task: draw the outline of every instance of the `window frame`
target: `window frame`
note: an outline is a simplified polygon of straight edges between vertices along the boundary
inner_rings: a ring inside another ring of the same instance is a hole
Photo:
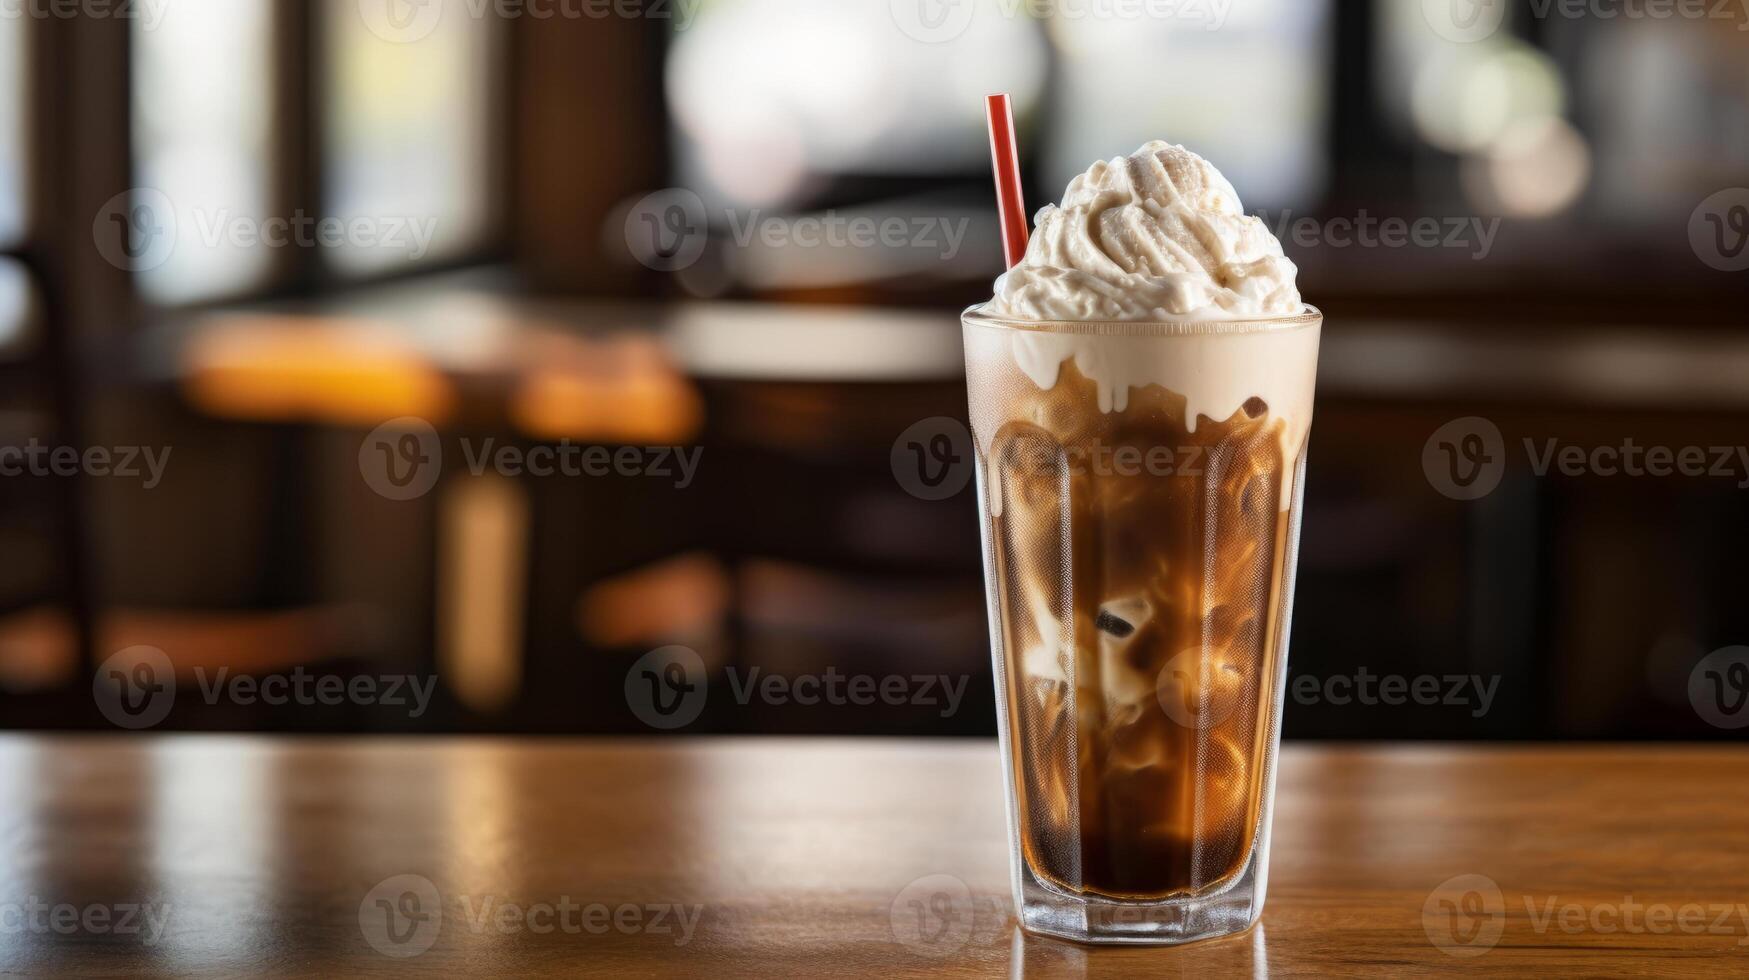
[[[150,310],[195,313],[255,304],[297,300],[444,274],[505,260],[510,254],[510,221],[513,130],[512,49],[516,32],[501,18],[490,15],[486,102],[489,106],[483,191],[486,223],[477,240],[455,254],[358,274],[339,270],[319,246],[298,244],[275,250],[261,283],[232,292],[176,304],[147,305],[132,275],[128,279],[135,303]],[[330,5],[310,0],[269,0],[272,36],[269,104],[273,117],[270,158],[275,161],[267,180],[269,212],[276,215],[304,214],[329,217],[324,108],[330,95],[331,61],[324,46]],[[131,124],[117,150],[125,156],[128,173],[138,174]],[[127,114],[131,117],[132,63],[129,57]],[[130,31],[126,39],[131,53],[134,38]]]

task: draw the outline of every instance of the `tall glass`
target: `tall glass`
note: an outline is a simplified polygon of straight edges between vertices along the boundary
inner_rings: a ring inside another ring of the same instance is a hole
[[[1263,902],[1306,451],[1322,315],[1308,306],[1298,316],[1214,322],[1102,323],[1007,320],[968,310],[963,321],[1002,752],[1004,756],[1015,902],[1025,929],[1087,942],[1177,943],[1244,931],[1259,918]]]

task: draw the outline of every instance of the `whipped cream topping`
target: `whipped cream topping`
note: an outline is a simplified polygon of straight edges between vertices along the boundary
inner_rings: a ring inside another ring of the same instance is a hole
[[[1180,146],[1152,140],[1130,155],[1097,162],[1070,182],[1060,203],[1039,210],[1024,259],[997,280],[993,298],[983,309],[988,314],[1019,319],[1092,321],[1209,320],[1296,314],[1303,308],[1295,282],[1297,270],[1262,220],[1245,214],[1232,185],[1207,161]]]

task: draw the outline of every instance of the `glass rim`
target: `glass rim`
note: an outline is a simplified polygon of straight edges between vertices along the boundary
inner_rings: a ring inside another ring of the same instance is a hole
[[[1076,320],[1043,320],[1000,316],[983,312],[984,302],[966,308],[960,315],[963,324],[1048,333],[1063,333],[1126,336],[1167,336],[1234,335],[1287,331],[1321,323],[1323,312],[1310,304],[1303,304],[1299,313],[1277,314],[1214,320],[1148,320],[1126,321]]]

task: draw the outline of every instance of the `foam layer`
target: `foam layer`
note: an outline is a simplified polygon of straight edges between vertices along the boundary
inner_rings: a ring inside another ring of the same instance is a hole
[[[1235,323],[1216,329],[1186,325],[1175,331],[1080,324],[1005,324],[976,312],[967,313],[965,339],[969,371],[1000,386],[1005,362],[1042,392],[1055,388],[1064,363],[1073,362],[1078,373],[1095,383],[1100,413],[1124,412],[1132,390],[1154,385],[1185,398],[1185,428],[1194,433],[1202,419],[1227,420],[1254,398],[1262,400],[1271,419],[1278,420],[1282,457],[1292,465],[1302,450],[1311,424],[1321,319],[1308,307],[1303,322],[1266,326]],[[988,391],[972,385],[970,403],[973,428],[988,453],[988,440],[1007,420],[1015,402],[1010,392]]]

